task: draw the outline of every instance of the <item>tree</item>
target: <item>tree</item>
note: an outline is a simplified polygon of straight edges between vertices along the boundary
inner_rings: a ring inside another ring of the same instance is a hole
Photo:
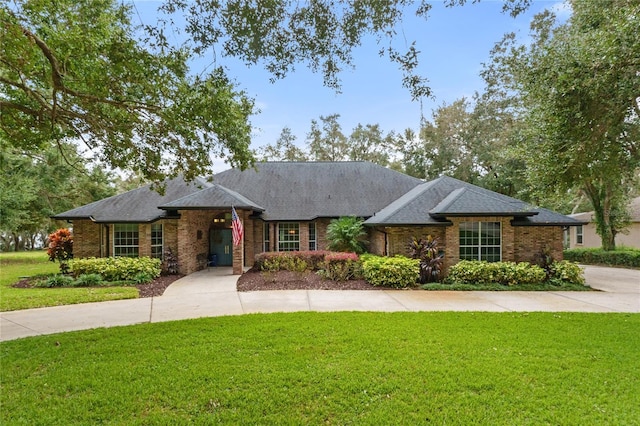
[[[51,147],[38,154],[20,152],[14,148],[3,144],[0,148],[0,162],[3,172],[0,177],[0,236],[5,250],[12,248],[16,251],[27,248],[34,248],[39,237],[46,246],[47,237],[56,225],[48,218],[54,214],[84,204],[113,195],[115,191],[111,184],[111,175],[105,172],[98,166],[87,164],[87,160],[81,157],[73,144],[62,144],[58,147]]]
[[[591,202],[603,249],[615,249],[615,235],[626,226],[626,206],[629,193],[634,187],[640,165],[640,94],[640,3],[632,0],[602,2],[572,1],[573,14],[565,24],[557,25],[553,14],[548,12],[538,15],[532,24],[533,43],[529,46],[517,45],[514,34],[509,34],[494,49],[493,62],[488,70],[489,82],[502,85],[504,92],[514,94],[519,100],[513,104],[518,108],[524,123],[522,155],[527,167],[527,181],[541,192],[563,194],[577,187]]]
[[[275,145],[269,144],[261,148],[259,156],[262,161],[308,161],[308,156],[302,149],[295,145],[296,136],[291,133],[291,129],[288,127],[283,128],[279,137]]]
[[[148,28],[146,37],[142,28],[133,27],[130,18],[131,6],[115,0],[15,0],[12,7],[0,5],[0,38],[3,44],[3,53],[0,62],[0,110],[0,139],[18,149],[35,154],[51,145],[71,140],[82,141],[100,159],[112,167],[140,171],[145,178],[155,181],[182,173],[188,179],[210,172],[211,154],[224,158],[233,166],[245,168],[254,161],[249,147],[251,127],[248,118],[253,112],[253,101],[235,88],[220,66],[209,73],[195,76],[190,76],[187,61],[192,53],[188,48],[171,46],[157,29]]]
[[[353,130],[348,139],[349,159],[353,161],[368,161],[385,167],[389,165],[390,159],[390,153],[393,153],[394,143],[394,137],[393,132],[384,136],[379,124],[368,124],[364,126],[359,123]]]
[[[419,52],[413,42],[408,46],[404,37],[398,37],[402,49],[396,47],[394,43],[397,33],[396,29],[405,15],[411,13],[426,19],[431,6],[426,0],[414,3],[401,0],[379,1],[336,2],[332,0],[319,0],[300,2],[285,0],[262,1],[257,8],[253,0],[231,0],[216,2],[205,0],[167,0],[161,9],[170,14],[182,12],[187,23],[186,30],[193,40],[195,52],[201,53],[212,49],[224,56],[236,57],[248,65],[263,64],[276,80],[283,78],[301,62],[314,71],[322,73],[325,85],[340,90],[340,72],[353,66],[352,50],[360,46],[365,37],[374,36],[381,47],[379,53],[398,65],[403,75],[402,83],[416,100],[432,94],[426,80],[416,74]],[[451,5],[458,3],[463,4],[465,0],[451,0]]]
[[[322,128],[315,119],[311,121],[311,129],[307,136],[307,144],[309,151],[309,157],[314,161],[345,161],[348,157],[348,144],[346,136],[342,133],[341,126],[338,121],[340,114],[334,114],[327,116],[319,116],[322,123]]]

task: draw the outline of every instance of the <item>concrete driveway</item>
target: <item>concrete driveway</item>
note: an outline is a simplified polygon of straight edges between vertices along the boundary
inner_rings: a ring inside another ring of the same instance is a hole
[[[348,291],[306,290],[243,292],[236,292],[237,275],[232,275],[231,268],[214,268],[194,273],[175,282],[159,297],[52,307],[0,313],[0,342],[24,337],[103,327],[108,327],[194,318],[255,313],[309,311],[327,312],[340,311],[468,311],[501,312],[515,311],[526,312],[540,311],[551,312],[640,312],[640,270],[633,270],[586,266],[585,275],[588,285],[603,291],[593,292],[492,292],[416,291],[404,290]]]

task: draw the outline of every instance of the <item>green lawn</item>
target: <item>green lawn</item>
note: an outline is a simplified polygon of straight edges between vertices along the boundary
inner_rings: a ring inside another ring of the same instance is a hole
[[[32,308],[111,300],[138,298],[138,290],[133,287],[69,288],[32,288],[24,289],[11,287],[22,277],[43,274],[53,274],[59,272],[58,264],[49,261],[45,251],[32,251],[34,252],[0,253],[0,311],[7,311]]]
[[[2,371],[1,424],[278,424],[470,424],[637,425],[640,418],[640,362],[640,314],[521,313],[304,313],[223,317],[85,331],[23,339],[0,344]]]

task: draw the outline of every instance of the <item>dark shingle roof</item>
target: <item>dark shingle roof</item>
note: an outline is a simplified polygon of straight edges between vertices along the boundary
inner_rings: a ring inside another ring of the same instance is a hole
[[[203,189],[212,185],[201,179],[188,184],[181,177],[166,181],[164,195],[160,195],[148,185],[114,196],[85,205],[53,216],[54,219],[66,220],[83,219],[90,219],[96,222],[103,223],[125,222],[140,223],[150,222],[168,216],[168,212],[161,210],[156,206],[165,204],[190,194],[198,192]]]
[[[234,191],[214,183],[211,187],[203,189],[200,191],[159,206],[160,209],[168,210],[191,209],[200,209],[229,208],[231,205],[237,208],[250,209],[256,211],[265,211],[262,207],[240,194]]]
[[[580,223],[566,216],[545,209],[535,208],[519,200],[446,176],[442,176],[432,181],[424,183],[416,187],[390,204],[365,222],[366,225],[380,225],[384,226],[403,225],[429,225],[446,224],[446,217],[461,216],[515,216],[513,225],[575,225]]]
[[[475,215],[479,216],[483,215],[518,216],[532,216],[538,213],[532,211],[532,207],[521,201],[502,196],[495,196],[500,194],[477,187],[475,188],[463,187],[454,190],[428,213],[433,216],[462,216]]]
[[[420,184],[420,180],[372,163],[364,162],[263,162],[257,164],[256,168],[243,171],[233,169],[214,175],[214,182],[245,196],[265,209],[261,217],[267,220],[311,220],[318,217],[335,217],[351,215],[362,217],[369,217],[397,198],[399,194],[403,194]]]

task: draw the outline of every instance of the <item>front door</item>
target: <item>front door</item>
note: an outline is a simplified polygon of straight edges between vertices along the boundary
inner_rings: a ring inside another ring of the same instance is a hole
[[[209,235],[209,249],[210,255],[216,255],[217,265],[220,266],[232,266],[233,262],[232,230],[227,228],[211,228]]]

